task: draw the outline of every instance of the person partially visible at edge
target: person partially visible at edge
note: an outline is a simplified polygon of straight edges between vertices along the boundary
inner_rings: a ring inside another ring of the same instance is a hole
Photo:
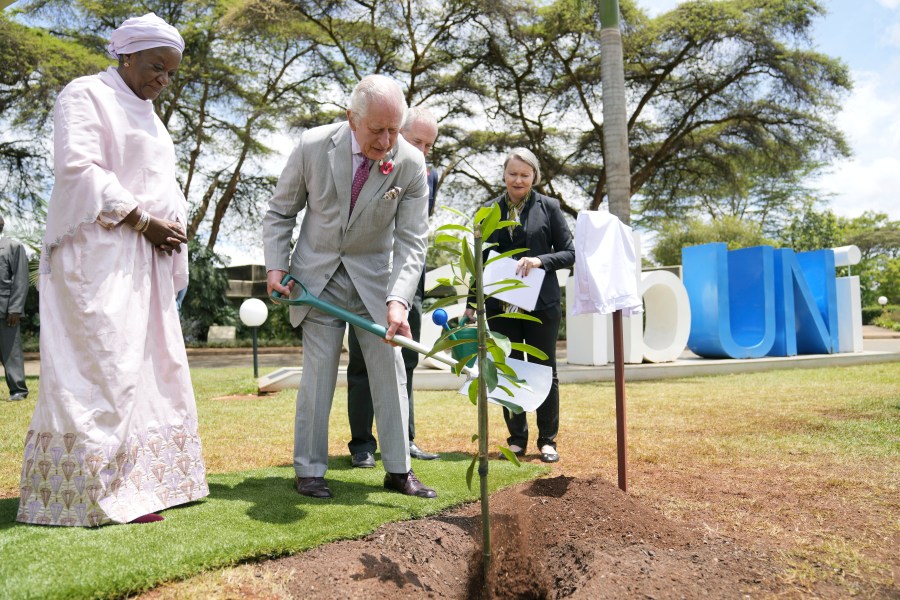
[[[373,434],[374,411],[368,371],[354,329],[350,328],[348,343],[349,349],[349,361],[347,369],[348,391],[348,414],[351,436],[348,446],[351,456],[351,466],[359,468],[373,468],[375,464],[374,454],[377,447],[377,441]],[[411,107],[400,130],[402,137],[421,152],[427,159],[438,135],[438,123],[428,110],[421,107]],[[406,372],[406,390],[408,398],[408,432],[409,450],[411,458],[423,460],[432,460],[440,458],[438,454],[424,451],[415,443],[413,377],[419,358],[418,352],[403,348],[401,352]],[[413,339],[419,342],[421,330],[422,306],[425,284],[425,270],[423,266],[418,286],[410,308],[408,318]],[[437,183],[436,170],[426,164],[429,190],[429,217],[433,212]]]
[[[486,313],[488,318],[507,312],[524,312],[540,319],[540,323],[521,319],[494,318],[489,321],[490,330],[506,336],[513,342],[525,342],[543,351],[548,357],[545,361],[529,355],[528,361],[552,367],[552,385],[547,397],[536,411],[538,433],[536,442],[542,462],[554,463],[559,460],[556,443],[559,426],[559,390],[556,359],[556,346],[562,314],[560,288],[554,271],[574,266],[575,254],[572,235],[557,200],[535,192],[533,188],[541,182],[541,175],[538,160],[532,152],[524,148],[514,148],[504,161],[503,176],[506,189],[504,194],[485,203],[486,207],[499,205],[502,220],[516,221],[519,225],[499,228],[484,243],[497,245],[485,251],[485,261],[490,250],[500,253],[519,248],[527,249],[519,255],[516,274],[526,276],[533,268],[546,271],[535,309],[529,313],[490,297],[486,302]],[[508,448],[517,455],[524,456],[529,438],[529,430],[525,413],[514,414],[504,407],[504,417],[509,431]],[[476,313],[470,306],[464,314],[473,319]],[[523,359],[521,351],[513,351],[510,357]]]
[[[285,166],[262,223],[268,291],[290,295],[295,284],[281,285],[288,271],[314,296],[386,327],[388,341],[396,334],[411,336],[407,315],[424,265],[426,244],[428,191],[424,155],[398,135],[408,107],[398,83],[382,75],[368,75],[352,91],[347,121],[305,130]],[[291,324],[303,327],[303,367],[296,405],[294,462],[297,493],[315,498],[333,497],[324,477],[328,467],[328,428],[346,322],[313,307],[290,306]],[[399,348],[361,330],[355,331],[370,375],[374,413],[382,449],[384,488],[424,498],[436,497],[435,491],[425,486],[409,467],[407,377]],[[295,249],[291,252],[292,234],[299,212],[305,211]]]
[[[39,272],[41,387],[26,441],[17,521],[44,525],[83,526],[163,520],[156,512],[209,495],[190,374],[175,301],[176,291],[187,285],[186,202],[176,180],[176,159],[173,144],[152,103],[169,84],[181,61],[185,43],[176,29],[151,13],[127,20],[112,33],[108,50],[119,66],[70,82],[59,96],[54,109],[55,181],[49,207]]]
[[[18,240],[2,235],[5,225],[5,219],[0,215],[0,358],[4,369],[6,382],[9,390],[9,401],[21,401],[28,397],[20,332],[20,319],[23,314],[29,285],[28,278],[28,261],[25,248]]]

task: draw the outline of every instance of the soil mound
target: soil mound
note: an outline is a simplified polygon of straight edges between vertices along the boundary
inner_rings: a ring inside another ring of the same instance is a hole
[[[580,480],[561,476],[526,483],[491,496],[492,532],[491,576],[483,586],[480,509],[477,504],[430,518],[385,525],[365,539],[328,544],[308,552],[267,563],[269,573],[283,578],[285,588],[296,598],[444,598],[448,599],[653,598],[736,598],[766,596],[776,591],[770,557],[740,547],[731,539],[687,528],[646,507],[602,479]]]

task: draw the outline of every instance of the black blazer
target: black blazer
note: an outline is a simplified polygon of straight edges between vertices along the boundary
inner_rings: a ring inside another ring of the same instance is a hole
[[[527,248],[526,252],[517,255],[512,258],[535,257],[541,260],[543,269],[547,272],[534,311],[542,310],[560,304],[561,294],[555,271],[562,268],[569,268],[574,265],[575,254],[572,234],[566,222],[558,200],[533,192],[525,203],[519,218],[521,227],[515,227],[511,236],[507,227],[498,228],[485,242],[499,244],[484,251],[485,261],[491,250],[501,253],[518,248]],[[489,207],[493,204],[499,204],[502,220],[508,219],[508,209],[504,194],[485,203],[484,207]],[[486,308],[492,312],[501,312],[500,301],[490,297],[486,303]]]

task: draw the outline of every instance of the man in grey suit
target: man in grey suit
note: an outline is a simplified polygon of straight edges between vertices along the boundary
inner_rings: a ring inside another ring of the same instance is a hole
[[[263,221],[264,245],[268,290],[290,295],[294,286],[280,284],[288,271],[315,296],[387,327],[388,340],[396,334],[411,336],[407,315],[424,264],[428,193],[424,156],[398,135],[407,107],[397,82],[380,75],[366,76],[352,91],[347,121],[305,130],[283,170]],[[309,307],[291,306],[291,324],[303,327],[303,372],[296,400],[294,462],[297,492],[317,499],[333,497],[324,478],[328,459],[328,425],[346,322]],[[404,366],[399,349],[362,330],[356,332],[370,374],[376,423],[381,440],[386,489],[431,499],[437,494],[420,482],[411,469],[407,440],[408,412]],[[291,239],[298,213],[305,210],[297,242],[291,254]]]
[[[28,396],[25,378],[24,361],[19,330],[20,317],[24,309],[28,287],[28,262],[24,247],[18,240],[1,236],[6,223],[0,215],[0,356],[5,372],[6,382],[10,391],[9,401],[22,401]]]
[[[377,441],[372,431],[374,414],[372,396],[369,383],[369,374],[352,327],[348,337],[349,361],[347,368],[348,396],[348,414],[351,436],[348,446],[351,457],[351,466],[359,468],[375,468],[374,453],[377,447]],[[438,135],[437,119],[426,109],[421,107],[410,107],[400,131],[402,137],[420,151],[427,159]],[[415,440],[413,375],[419,360],[419,353],[405,348],[401,351],[405,366],[408,403],[408,433],[410,457],[414,459],[427,460],[439,459],[439,455],[421,450]],[[421,329],[422,305],[425,289],[425,273],[423,269],[408,317],[413,339],[419,341]],[[429,191],[429,216],[433,213],[437,179],[433,168],[427,170]]]

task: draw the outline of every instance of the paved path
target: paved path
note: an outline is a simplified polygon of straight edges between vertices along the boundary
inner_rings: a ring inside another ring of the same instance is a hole
[[[782,368],[806,368],[900,361],[900,332],[894,332],[871,326],[864,326],[864,352],[856,354],[815,355],[784,358],[767,358],[747,360],[725,360],[703,359],[686,350],[679,359],[671,363],[626,365],[626,380],[641,380],[766,370]],[[189,364],[195,368],[245,367],[252,371],[252,350],[248,348],[188,349]],[[566,359],[566,343],[561,341],[558,347],[558,371],[561,383],[614,380],[613,365],[589,366],[570,365]],[[291,369],[301,366],[302,347],[289,348],[259,348],[258,361],[260,369],[282,368]],[[446,371],[420,366],[415,375],[416,387],[423,389],[453,389],[461,385],[461,380]],[[34,376],[40,373],[37,353],[27,353],[26,358],[26,374]],[[346,385],[343,369],[347,361],[346,351],[342,356],[339,385]]]

